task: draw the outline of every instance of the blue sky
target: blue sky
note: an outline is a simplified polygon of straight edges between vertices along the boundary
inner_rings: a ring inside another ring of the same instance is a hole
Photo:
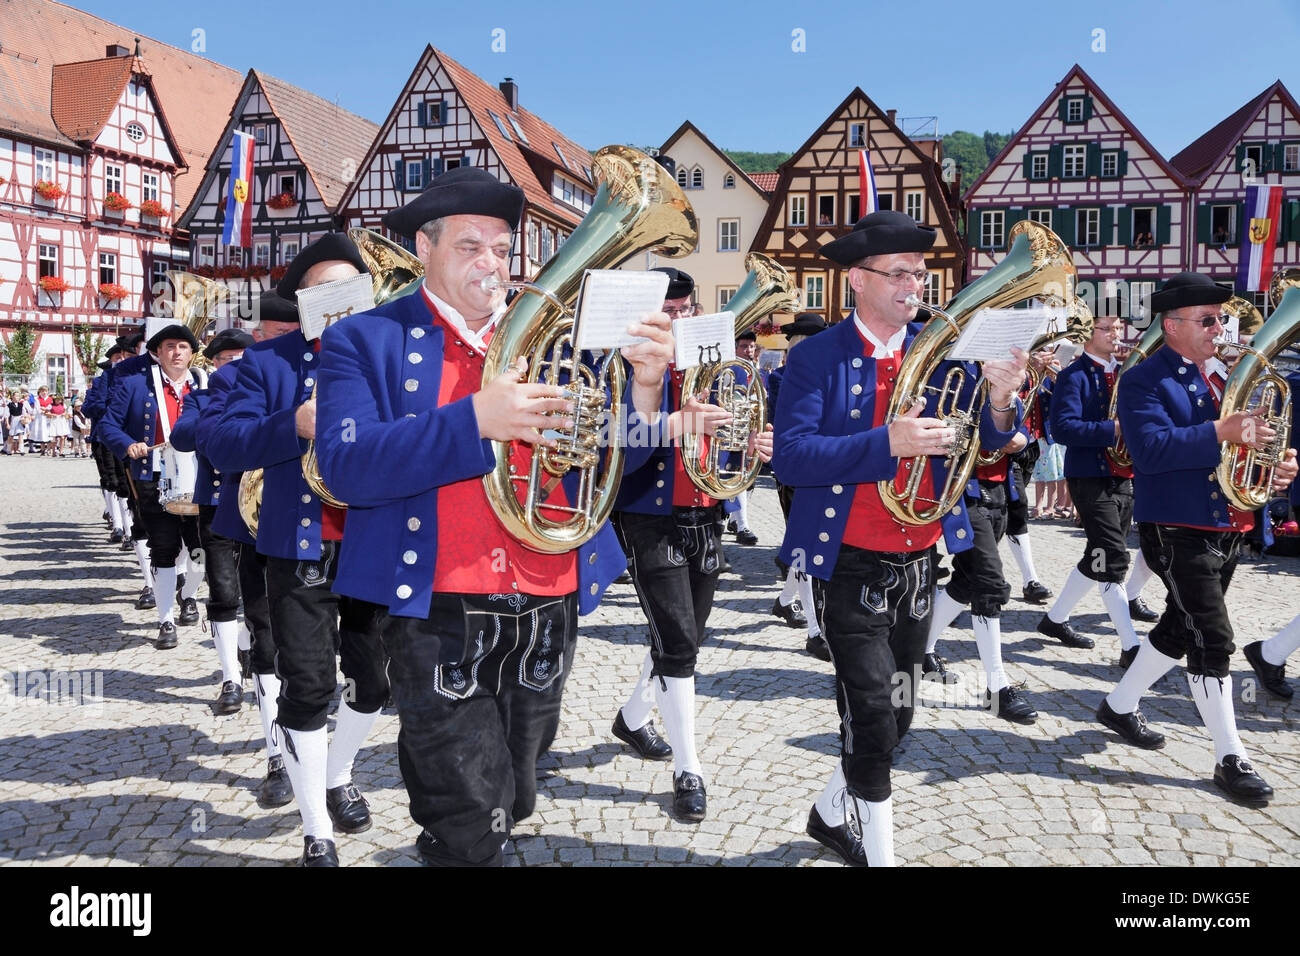
[[[205,56],[242,71],[255,66],[381,123],[426,43],[431,43],[494,84],[509,74],[520,84],[520,102],[592,150],[609,142],[656,145],[689,118],[721,147],[764,151],[796,149],[856,84],[883,109],[896,108],[900,117],[937,116],[939,131],[1015,130],[1077,61],[1167,157],[1280,78],[1299,96],[1300,3],[1290,0],[1253,0],[1246,21],[1220,0],[1099,0],[1073,4],[948,2],[707,2],[597,3],[550,1],[453,4],[397,0],[345,3],[334,0],[223,0],[217,3],[146,0],[80,0],[71,4],[176,46],[191,47],[195,29],[204,30]]]

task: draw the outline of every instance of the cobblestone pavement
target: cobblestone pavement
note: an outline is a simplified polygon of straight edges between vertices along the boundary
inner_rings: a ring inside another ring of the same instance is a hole
[[[264,773],[260,724],[250,693],[241,714],[218,718],[211,711],[219,674],[211,639],[199,626],[183,628],[178,650],[155,651],[153,613],[133,610],[140,582],[132,559],[107,542],[92,461],[0,458],[0,782],[0,864],[286,865],[301,854],[298,816],[293,809],[260,811],[253,793]],[[1253,676],[1239,650],[1233,660],[1241,735],[1278,798],[1264,811],[1229,804],[1210,783],[1214,754],[1179,671],[1163,679],[1143,702],[1144,712],[1170,740],[1163,752],[1134,750],[1094,722],[1099,699],[1119,677],[1117,640],[1095,592],[1077,607],[1073,622],[1099,639],[1094,651],[1073,651],[1039,638],[1033,628],[1042,610],[1014,600],[1004,611],[1004,656],[1012,681],[1022,681],[1041,718],[1030,728],[1009,724],[977,709],[982,673],[964,614],[939,647],[964,684],[924,689],[934,705],[921,708],[893,772],[898,862],[928,865],[1125,864],[1295,864],[1300,858],[1300,707],[1255,694]],[[537,814],[517,827],[510,864],[840,865],[804,833],[808,809],[832,767],[837,721],[829,666],[803,653],[803,636],[770,616],[781,518],[770,482],[759,487],[751,508],[759,546],[726,548],[736,572],[724,576],[699,664],[697,734],[710,797],[708,820],[691,826],[670,819],[671,765],[640,761],[610,736],[610,723],[636,676],[644,651],[644,625],[630,586],[617,585],[583,627],[558,739],[543,765]],[[356,780],[371,802],[376,824],[370,832],[338,840],[344,864],[415,865],[415,827],[408,818],[395,752],[398,720],[387,711],[356,762]],[[1299,559],[1268,559],[1240,567],[1229,600],[1239,646],[1271,634],[1295,613]],[[1079,553],[1081,534],[1061,521],[1034,526],[1037,563],[1048,586],[1059,587]],[[1151,582],[1146,599],[1162,606],[1159,582]],[[1014,595],[1022,582],[1004,551]]]

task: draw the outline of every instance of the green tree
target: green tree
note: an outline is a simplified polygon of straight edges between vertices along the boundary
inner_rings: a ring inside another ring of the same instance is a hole
[[[987,166],[989,161],[984,140],[975,134],[964,131],[955,131],[943,136],[943,154],[945,159],[952,158],[961,168],[963,189],[975,180]]]
[[[78,325],[73,328],[73,340],[75,353],[83,371],[86,380],[90,381],[96,373],[98,363],[102,360],[107,344],[104,335],[94,333],[91,327],[87,325]]]
[[[788,152],[761,152],[733,150],[722,151],[741,169],[748,173],[756,172],[773,171],[784,162],[789,159],[792,154]]]
[[[1014,133],[1001,134],[985,131],[983,135],[984,147],[987,159],[987,163],[991,163],[998,154],[1003,149]]]
[[[36,335],[34,327],[28,323],[18,323],[5,346],[3,371],[6,381],[11,378],[16,380],[15,384],[26,385],[31,376],[35,373],[37,366],[36,347]]]

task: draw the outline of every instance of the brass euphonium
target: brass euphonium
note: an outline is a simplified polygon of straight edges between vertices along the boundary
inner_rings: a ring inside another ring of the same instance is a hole
[[[1221,446],[1221,459],[1215,475],[1228,500],[1240,510],[1253,511],[1265,506],[1273,495],[1271,487],[1276,466],[1283,461],[1288,448],[1291,420],[1289,384],[1271,363],[1277,354],[1300,338],[1300,289],[1286,289],[1276,308],[1254,335],[1250,346],[1233,343],[1225,347],[1246,353],[1237,361],[1225,384],[1220,409],[1221,417],[1240,412],[1259,416],[1260,424],[1270,427],[1277,433],[1266,447],[1260,448],[1224,441]]]
[[[623,445],[612,437],[601,454],[599,430],[620,415],[626,378],[622,360],[615,354],[605,361],[599,376],[580,361],[573,343],[573,308],[585,270],[612,268],[647,248],[674,259],[692,251],[697,239],[697,223],[692,207],[673,177],[649,156],[627,146],[606,146],[596,154],[592,166],[600,186],[589,213],[531,283],[509,283],[522,291],[506,310],[486,354],[482,381],[485,385],[524,358],[529,362],[525,381],[564,385],[575,404],[573,428],[557,432],[557,447],[535,446],[528,475],[514,475],[510,462],[510,443],[493,441],[495,468],[483,478],[489,503],[504,527],[527,547],[543,553],[561,553],[579,546],[594,536],[612,511],[623,466]],[[572,467],[581,471],[576,499],[562,508],[542,501]]]
[[[1083,299],[1076,295],[1066,308],[1064,328],[1059,327],[1054,319],[1050,324],[1048,330],[1030,346],[1029,354],[1067,342],[1079,345],[1085,344],[1091,336],[1095,319],[1091,310]],[[1027,370],[1029,389],[1023,400],[1026,409],[1032,403],[1046,378],[1046,372],[1031,363]],[[986,450],[981,448],[977,460],[977,467],[992,464],[1000,460],[1005,454],[1004,449]]]
[[[763,432],[768,420],[766,393],[756,365],[744,359],[734,358],[726,362],[701,364],[685,372],[682,388],[683,398],[704,393],[713,396],[716,404],[732,414],[731,422],[719,427],[709,443],[708,453],[702,458],[699,445],[702,436],[689,432],[682,434],[682,458],[686,473],[696,487],[717,500],[731,498],[752,487],[763,462],[750,449],[751,434]],[[797,286],[785,268],[763,253],[750,253],[744,262],[749,271],[746,279],[725,307],[735,315],[735,334],[739,336],[773,313],[794,311],[798,304]],[[743,374],[744,384],[740,384],[737,373]]]
[[[902,361],[885,420],[890,423],[932,392],[937,393],[936,415],[957,433],[946,455],[946,481],[931,500],[919,494],[929,458],[920,455],[900,462],[900,474],[891,480],[877,482],[883,503],[897,521],[910,525],[925,525],[939,518],[957,504],[974,469],[979,452],[978,425],[980,410],[987,388],[984,382],[976,383],[967,407],[961,408],[961,395],[967,376],[959,366],[950,369],[939,388],[928,385],[968,321],[981,309],[1006,307],[1030,298],[1073,301],[1076,270],[1069,250],[1049,228],[1027,220],[1016,223],[1009,232],[1010,248],[1006,257],[987,273],[970,283],[953,298],[946,309],[929,308],[933,316],[910,345]]]
[[[348,237],[357,245],[363,261],[371,274],[374,304],[378,306],[414,291],[424,273],[423,263],[411,253],[377,233],[361,228],[352,228]],[[238,500],[240,513],[251,534],[256,538],[263,491],[263,468],[244,472],[240,482]],[[305,482],[325,505],[346,509],[346,504],[333,497],[320,475],[314,439],[309,441],[307,451],[301,456],[301,466]],[[314,403],[319,384],[313,386],[311,399]]]
[[[181,270],[169,270],[166,275],[173,288],[173,317],[177,323],[182,324],[202,343],[206,332],[215,319],[212,313],[215,306],[228,297],[230,291],[223,283]],[[191,367],[210,371],[212,363],[203,355],[201,350],[196,350],[191,360]]]
[[[1277,271],[1270,281],[1268,291],[1271,306],[1274,310],[1279,306],[1284,294],[1291,288],[1300,287],[1300,268],[1289,268]]]
[[[1137,344],[1131,349],[1117,370],[1111,393],[1108,416],[1109,420],[1114,421],[1118,420],[1118,406],[1119,386],[1124,374],[1136,365],[1150,356],[1163,345],[1163,322],[1159,319],[1154,317]],[[1105,450],[1105,454],[1113,467],[1122,470],[1132,467],[1132,460],[1127,450],[1122,434],[1113,445]]]

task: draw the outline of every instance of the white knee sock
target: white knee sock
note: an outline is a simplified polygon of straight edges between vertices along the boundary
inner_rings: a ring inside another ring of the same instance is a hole
[[[988,691],[995,694],[1010,684],[1003,666],[1001,652],[1000,627],[1000,618],[979,616],[972,614],[973,629],[978,651],[986,673]]]
[[[861,832],[862,842],[870,867],[893,867],[895,863],[893,841],[892,798],[881,802],[869,802],[856,797],[852,797],[853,808],[857,815]]]
[[[784,586],[778,600],[782,606],[789,606],[799,594],[800,577],[806,577],[806,575],[792,568],[788,570]]]
[[[239,683],[240,677],[237,655],[237,644],[239,625],[237,621],[222,621],[220,622],[211,622],[212,634],[222,672],[222,680]]]
[[[1261,654],[1264,660],[1273,665],[1279,666],[1285,663],[1288,656],[1300,647],[1300,615],[1297,615],[1273,637],[1263,642],[1261,649]]]
[[[203,578],[203,569],[201,565],[197,567],[193,561],[189,561],[184,585],[181,590],[181,595],[182,599],[190,599],[194,597],[202,584]]]
[[[1127,650],[1138,645],[1140,640],[1133,626],[1125,588],[1121,583],[1099,582],[1099,589],[1103,602],[1120,638],[1122,649]]]
[[[175,566],[177,571],[178,580],[181,575],[185,575],[187,580],[191,577],[188,556],[188,548],[182,543],[176,558]]]
[[[647,650],[638,680],[631,695],[621,709],[624,722],[631,731],[640,730],[650,719],[655,697],[653,688],[651,687],[653,662],[650,652]]]
[[[328,747],[326,775],[326,787],[330,789],[346,785],[352,781],[353,762],[358,751],[365,741],[379,715],[379,711],[364,714],[352,709],[346,701],[341,701],[336,716],[336,722],[333,737]]]
[[[311,731],[292,730],[279,726],[277,731],[282,740],[282,752],[296,801],[302,817],[304,834],[315,838],[332,840],[334,835],[325,800],[328,739],[326,727]]]
[[[110,517],[114,514],[114,508],[111,501],[115,500],[115,495],[105,489],[101,489],[105,505],[105,510],[109,513]]]
[[[1022,535],[1006,535],[1012,554],[1018,566],[1022,576],[1023,582],[1026,586],[1029,582],[1039,580],[1033,558],[1031,542],[1028,532]]]
[[[177,572],[175,567],[154,569],[154,588],[158,619],[160,623],[173,621],[173,614],[175,603],[175,589]]]
[[[816,800],[816,809],[823,822],[832,827],[843,825],[846,817],[845,805],[848,798],[842,761],[837,758],[833,772],[822,793]]]
[[[1066,623],[1074,607],[1078,602],[1096,582],[1084,575],[1076,566],[1071,572],[1062,588],[1057,600],[1049,611],[1048,616],[1050,620],[1056,623]]]
[[[144,541],[136,540],[134,543],[134,548],[143,578],[146,586],[152,589],[155,585],[155,579],[151,565],[148,544]]]
[[[1176,665],[1178,661],[1161,653],[1148,641],[1141,643],[1139,651],[1119,682],[1105,700],[1116,714],[1128,714],[1136,711],[1141,698],[1156,681]]]
[[[251,649],[252,633],[246,621],[240,623],[237,640],[238,651],[247,651]]]
[[[1146,562],[1143,554],[1139,548],[1126,585],[1126,600],[1131,601],[1138,597],[1146,583],[1154,574]]]
[[[256,697],[267,746],[267,758],[281,754],[280,737],[275,728],[275,723],[278,712],[278,695],[280,691],[281,682],[275,674],[253,674]]]
[[[936,593],[925,653],[933,654],[937,646],[937,641],[943,632],[966,607],[949,596],[946,588],[939,588]]]
[[[105,491],[105,499],[111,522],[114,531],[124,531],[122,512],[117,496]]]
[[[821,635],[821,628],[817,618],[815,598],[810,576],[805,573],[799,575],[797,582],[798,588],[798,595],[808,624],[807,632],[810,637],[815,637]]]
[[[695,697],[693,677],[679,678],[667,677],[654,682],[659,707],[673,752],[675,776],[687,772],[701,775],[701,769],[695,745]]]
[[[133,524],[132,513],[127,499],[117,497],[118,507],[120,511],[123,531],[128,536],[132,534]]]
[[[748,517],[748,492],[741,492],[735,499],[738,505],[738,510],[735,515],[738,530],[745,530],[749,528]]]
[[[1237,731],[1232,696],[1232,680],[1230,675],[1223,678],[1195,675],[1188,673],[1189,689],[1203,722],[1213,738],[1217,763],[1222,763],[1226,756],[1235,754],[1244,759],[1249,758]]]

